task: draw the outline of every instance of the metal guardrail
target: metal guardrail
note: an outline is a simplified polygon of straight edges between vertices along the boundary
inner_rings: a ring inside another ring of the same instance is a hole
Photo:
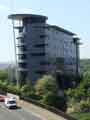
[[[19,98],[27,102],[30,102],[41,107],[46,109],[54,113],[56,113],[56,114],[61,116],[67,120],[76,120],[78,119],[71,117],[73,116],[70,116],[67,114],[63,112],[58,109],[57,109],[54,107],[49,106],[44,104],[42,104],[39,102],[30,98],[26,97],[21,97]]]

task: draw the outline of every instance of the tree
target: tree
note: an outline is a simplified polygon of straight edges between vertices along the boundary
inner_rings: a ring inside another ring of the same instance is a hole
[[[40,95],[40,102],[45,104],[48,105],[55,107],[64,111],[66,110],[67,105],[66,104],[66,100],[64,96],[59,96],[58,93],[59,89],[58,88],[56,79],[52,76],[50,75],[45,75],[44,77],[37,81],[37,82],[35,86],[36,93],[39,97]]]
[[[34,89],[32,84],[31,81],[27,80],[30,81],[26,83],[26,84],[21,87],[21,95],[24,96],[30,97],[30,95],[34,94]]]
[[[63,96],[58,96],[57,94],[50,92],[48,92],[48,93],[44,95],[41,101],[43,103],[47,105],[55,107],[62,110],[62,111],[66,111],[67,106],[65,97]]]
[[[8,71],[6,70],[0,70],[0,80],[3,80],[1,81],[6,80],[8,79]]]
[[[36,94],[40,96],[42,96],[48,93],[49,92],[51,92],[57,94],[58,90],[57,83],[56,84],[56,79],[50,75],[44,75],[46,76],[42,76],[44,77],[37,81],[37,82],[35,86]]]

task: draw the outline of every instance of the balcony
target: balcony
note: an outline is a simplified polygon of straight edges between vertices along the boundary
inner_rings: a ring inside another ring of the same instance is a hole
[[[27,71],[28,70],[27,67],[27,63],[23,62],[25,63],[19,63],[18,61],[18,71]]]
[[[28,71],[28,69],[26,68],[19,68],[16,70],[21,71]]]
[[[26,33],[24,32],[20,32],[16,39],[19,39],[24,38]]]
[[[19,49],[18,53],[15,54],[19,55],[23,55],[29,53],[26,51],[20,51]]]
[[[21,42],[19,41],[17,45],[16,43],[16,47],[26,46],[26,43],[25,42]]]
[[[18,56],[18,60],[21,59],[19,60],[26,59],[27,59],[27,55],[25,54],[19,54]]]
[[[27,63],[27,59],[18,59],[18,63]]]

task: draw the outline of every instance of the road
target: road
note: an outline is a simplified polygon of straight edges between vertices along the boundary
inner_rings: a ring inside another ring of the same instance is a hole
[[[0,103],[0,120],[43,120],[37,116],[33,114],[29,111],[21,108],[13,109],[14,110],[6,108],[3,103]]]

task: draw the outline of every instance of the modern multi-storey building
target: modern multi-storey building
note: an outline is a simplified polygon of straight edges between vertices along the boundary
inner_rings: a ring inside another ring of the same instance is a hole
[[[46,23],[47,17],[45,16],[29,14],[11,14],[13,15],[9,15],[9,18],[16,21],[19,21],[19,25],[16,24],[17,26],[14,25],[14,29],[18,29],[18,35],[16,38],[16,46],[17,66],[16,70],[18,75],[17,78],[20,84],[24,84],[28,78],[34,82],[38,79],[42,77],[43,75],[52,73],[57,72],[61,73],[62,74],[71,74],[75,75],[79,73],[79,51],[78,40],[80,40],[76,37],[75,36],[74,38],[75,34],[71,32],[60,27],[54,25],[50,25]]]

